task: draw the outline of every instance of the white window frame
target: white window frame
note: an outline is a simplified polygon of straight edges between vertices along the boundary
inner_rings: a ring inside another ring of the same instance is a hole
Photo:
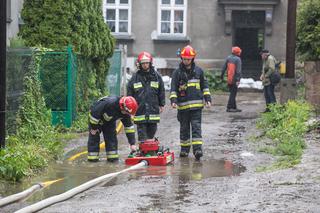
[[[132,4],[132,0],[128,0],[128,4],[120,4],[120,0],[115,0],[115,4],[112,4],[108,3],[107,5],[107,0],[103,0],[103,16],[106,24],[107,24],[106,15],[106,10],[109,9],[114,9],[116,13],[115,22],[115,32],[111,32],[112,34],[121,35],[131,35],[131,16]],[[122,10],[120,9],[124,9],[128,10],[128,32],[119,32],[119,21],[120,23],[119,16],[119,10]]]
[[[157,27],[158,35],[175,36],[186,36],[187,34],[186,29],[187,31],[187,10],[188,0],[184,0],[184,4],[182,5],[175,5],[175,0],[170,0],[170,5],[168,4],[162,4],[162,0],[158,0],[158,25]],[[170,12],[170,33],[162,33],[161,30],[161,11],[164,10],[169,10]],[[174,11],[176,11],[177,10],[182,10],[183,12],[183,32],[181,33],[174,33]]]

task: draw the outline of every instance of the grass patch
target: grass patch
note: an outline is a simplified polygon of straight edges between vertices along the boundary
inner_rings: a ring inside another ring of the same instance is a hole
[[[263,130],[265,136],[269,138],[273,141],[272,145],[265,146],[258,151],[260,151],[268,153],[278,157],[277,161],[273,165],[265,167],[259,167],[256,171],[267,171],[277,169],[281,169],[288,168],[292,167],[300,162],[303,151],[306,147],[304,140],[304,136],[308,129],[306,122],[311,116],[311,106],[303,101],[289,101],[287,104],[283,105],[276,104],[270,107],[271,112],[262,114],[262,117],[258,120],[257,127]]]

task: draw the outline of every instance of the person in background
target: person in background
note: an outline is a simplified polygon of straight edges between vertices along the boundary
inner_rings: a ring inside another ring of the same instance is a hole
[[[266,103],[266,108],[264,112],[270,112],[270,110],[269,106],[272,104],[276,103],[276,99],[274,91],[275,86],[271,83],[270,79],[270,75],[274,72],[275,72],[276,61],[275,57],[270,54],[269,50],[265,49],[263,49],[260,53],[263,63],[262,69],[262,73],[260,77],[260,81],[261,80],[264,87],[264,95]]]
[[[241,112],[242,110],[237,108],[236,100],[237,90],[238,92],[238,87],[240,83],[241,74],[242,68],[242,64],[240,56],[242,51],[238,46],[234,46],[236,47],[232,47],[232,54],[228,56],[226,60],[222,69],[221,78],[223,81],[225,72],[227,73],[227,83],[229,90],[230,93],[226,111],[229,112]]]

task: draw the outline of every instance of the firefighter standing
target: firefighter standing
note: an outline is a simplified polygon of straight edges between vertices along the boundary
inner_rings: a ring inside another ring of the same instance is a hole
[[[131,116],[135,114],[138,107],[136,100],[132,97],[128,96],[124,97],[115,97],[104,97],[100,99],[91,106],[89,116],[89,127],[88,150],[88,161],[99,161],[99,152],[100,134],[102,131],[106,146],[106,154],[107,160],[111,162],[115,161],[119,159],[118,152],[118,143],[116,133],[116,121],[120,118],[125,128],[125,132],[130,146],[131,151],[135,151],[135,131],[134,126],[131,120]]]
[[[153,58],[150,53],[146,52],[141,52],[138,57],[138,70],[132,77],[128,84],[127,90],[127,94],[134,97],[137,101],[139,105],[137,112],[134,118],[134,122],[137,124],[138,136],[138,141],[143,143],[146,139],[150,139],[154,138],[157,128],[157,123],[160,122],[160,113],[164,110],[165,100],[165,93],[164,84],[161,75],[156,71],[152,65]]]
[[[229,89],[230,95],[229,93],[229,98],[227,106],[227,112],[240,112],[243,110],[238,109],[236,103],[236,98],[238,87],[240,82],[241,74],[241,68],[242,64],[240,56],[242,51],[239,47],[235,46],[236,47],[232,47],[232,54],[228,56],[226,60],[222,69],[221,79],[225,78],[224,77],[224,74],[227,70],[227,84]]]
[[[203,142],[201,132],[201,120],[203,105],[203,98],[205,101],[206,107],[211,107],[211,98],[210,93],[206,79],[205,79],[203,70],[199,67],[195,65],[194,59],[196,55],[195,49],[188,45],[182,49],[180,56],[182,61],[179,65],[179,68],[175,70],[172,77],[170,98],[172,107],[178,109],[177,117],[180,124],[180,144],[181,146],[180,157],[187,157],[190,151],[191,146],[192,144],[194,157],[198,160],[203,156],[202,147]],[[190,142],[190,127],[191,125],[192,139]]]

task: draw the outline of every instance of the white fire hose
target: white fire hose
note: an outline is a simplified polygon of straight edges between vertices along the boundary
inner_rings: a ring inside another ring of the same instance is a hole
[[[40,183],[32,186],[26,190],[21,192],[17,194],[11,195],[7,197],[1,199],[0,202],[0,207],[7,205],[14,202],[19,201],[26,198],[31,195],[35,192],[41,189],[43,187]]]
[[[28,213],[35,212],[54,204],[68,199],[86,190],[104,182],[109,178],[114,177],[125,172],[132,170],[141,168],[148,165],[148,161],[141,161],[140,163],[118,172],[113,173],[102,176],[89,181],[81,185],[59,195],[53,196],[26,207],[15,212],[18,213]]]
[[[0,207],[7,205],[11,203],[27,199],[30,196],[34,193],[56,182],[63,180],[63,178],[59,179],[58,179],[51,181],[45,181],[47,182],[38,183],[23,191],[19,193],[11,195],[7,197],[0,199]]]

